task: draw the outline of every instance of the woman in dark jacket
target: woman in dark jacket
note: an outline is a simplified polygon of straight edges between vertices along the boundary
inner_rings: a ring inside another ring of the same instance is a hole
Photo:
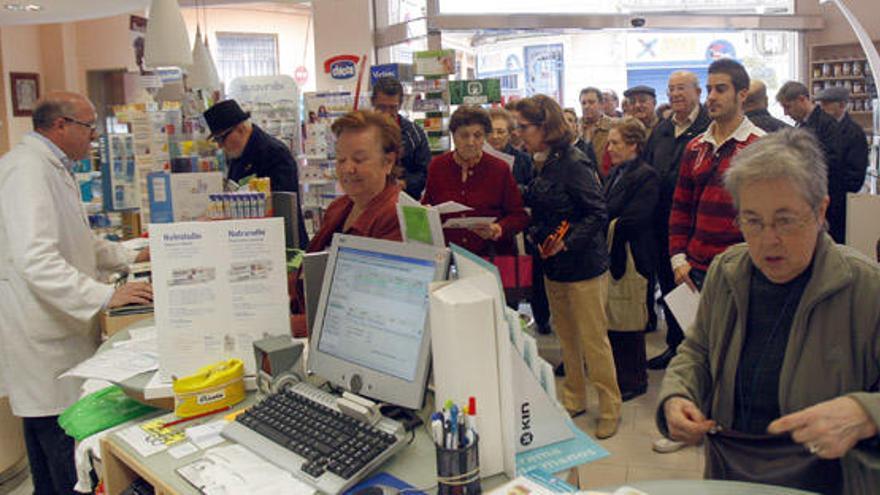
[[[573,146],[573,132],[565,122],[562,110],[555,101],[543,94],[517,101],[518,127],[528,150],[533,156],[536,175],[526,191],[526,204],[533,209],[529,235],[538,247],[544,263],[545,284],[554,327],[560,340],[563,360],[566,371],[563,387],[563,404],[573,417],[585,411],[586,391],[584,368],[587,362],[589,377],[598,393],[600,411],[596,432],[597,438],[608,438],[616,433],[620,417],[621,399],[616,377],[611,348],[607,335],[607,319],[605,311],[608,283],[608,255],[605,236],[607,220],[603,192],[596,175],[587,164],[587,158]],[[566,222],[569,228],[559,229]]]
[[[653,276],[656,250],[652,220],[659,196],[660,179],[656,171],[640,158],[648,134],[643,124],[635,118],[627,117],[613,125],[609,133],[607,149],[611,159],[612,167],[604,185],[609,222],[617,219],[616,230],[610,253],[610,272],[614,280],[620,279],[626,271],[626,244],[630,246],[637,272],[649,281],[644,299],[647,304],[652,304]],[[624,402],[647,392],[647,379],[644,331],[617,331],[613,328],[608,331],[613,350],[618,382]]]

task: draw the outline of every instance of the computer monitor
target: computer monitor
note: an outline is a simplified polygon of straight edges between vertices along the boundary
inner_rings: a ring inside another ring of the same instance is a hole
[[[418,409],[422,406],[430,360],[429,299],[429,283],[446,278],[450,253],[446,248],[381,240],[336,234],[330,248],[319,304],[310,340],[308,367],[310,371],[349,391],[376,400],[411,409]]]
[[[305,253],[302,261],[303,283],[303,291],[305,307],[306,322],[309,333],[311,334],[317,310],[324,278],[324,274],[328,257],[327,251],[319,251],[321,252]]]

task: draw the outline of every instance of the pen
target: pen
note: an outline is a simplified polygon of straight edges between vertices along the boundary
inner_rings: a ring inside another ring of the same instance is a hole
[[[458,432],[459,410],[457,405],[453,404],[450,410],[451,433],[452,437],[452,445],[449,447],[453,449],[458,449]]]
[[[434,441],[437,446],[442,446],[443,442],[443,428],[441,419],[432,419],[431,423],[433,436]]]
[[[466,419],[467,425],[469,430],[475,435],[477,434],[476,413],[477,412],[476,399],[475,397],[471,396],[468,403],[468,415]]]
[[[227,405],[227,406],[195,415],[190,417],[182,418],[168,422],[162,425],[162,428],[166,428],[172,426],[189,421],[197,419],[211,415],[228,410],[232,407]]]

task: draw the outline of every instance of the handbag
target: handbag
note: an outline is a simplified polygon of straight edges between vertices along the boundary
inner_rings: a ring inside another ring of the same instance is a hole
[[[626,266],[624,274],[618,279],[609,276],[608,296],[606,302],[606,310],[608,321],[608,328],[617,331],[643,331],[648,321],[648,312],[646,304],[646,296],[648,288],[647,279],[637,272],[629,241],[625,244],[626,256]],[[616,229],[617,219],[613,219],[609,225],[607,239],[607,245],[610,254]]]
[[[783,486],[826,494],[839,494],[842,490],[842,474],[839,460],[827,460],[818,458],[810,453],[788,435],[752,434],[737,431],[720,425],[706,435],[704,478],[711,479],[750,482]],[[727,353],[721,353],[718,367],[714,373],[712,390],[702,408],[710,418],[712,404],[725,364]],[[736,326],[732,324],[723,337],[723,348],[729,348]]]

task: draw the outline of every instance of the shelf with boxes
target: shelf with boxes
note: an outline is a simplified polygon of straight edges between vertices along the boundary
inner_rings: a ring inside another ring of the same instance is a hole
[[[859,43],[829,45],[814,45],[810,47],[810,60],[809,64],[810,90],[813,97],[823,90],[829,87],[843,87],[849,90],[851,94],[850,103],[850,113],[859,124],[868,131],[872,129],[872,115],[876,99],[878,95],[870,65]]]

